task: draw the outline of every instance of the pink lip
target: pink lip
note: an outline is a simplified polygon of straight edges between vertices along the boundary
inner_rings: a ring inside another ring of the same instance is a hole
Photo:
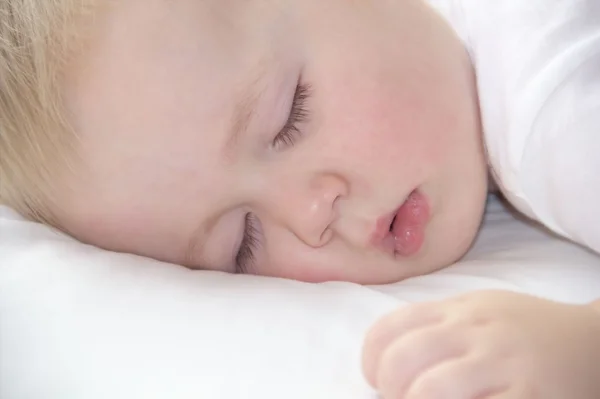
[[[423,246],[425,239],[425,230],[430,218],[430,210],[429,205],[425,197],[419,191],[415,190],[400,207],[393,212],[382,217],[377,221],[374,232],[371,237],[371,242],[374,246],[383,250],[388,253],[405,257],[409,257],[417,254]]]

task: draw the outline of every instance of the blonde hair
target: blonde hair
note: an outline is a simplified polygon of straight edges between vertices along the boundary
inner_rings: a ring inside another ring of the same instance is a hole
[[[52,185],[68,166],[75,137],[65,120],[59,84],[61,71],[75,41],[76,21],[88,7],[89,0],[0,0],[0,203],[11,207],[29,218],[54,225],[50,204],[56,188]]]

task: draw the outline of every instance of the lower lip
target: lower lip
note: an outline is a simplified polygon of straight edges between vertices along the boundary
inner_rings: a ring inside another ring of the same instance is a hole
[[[407,257],[413,256],[419,253],[423,246],[425,241],[425,233],[427,224],[430,218],[430,210],[429,205],[425,197],[418,191],[414,191],[404,203],[396,212],[394,220],[389,234],[384,240],[384,247],[393,248],[395,254],[400,256]]]

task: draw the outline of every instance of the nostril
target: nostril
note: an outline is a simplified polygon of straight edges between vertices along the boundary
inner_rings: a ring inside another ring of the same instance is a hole
[[[329,228],[327,228],[323,233],[320,238],[319,246],[322,246],[327,244],[333,237],[333,231]]]

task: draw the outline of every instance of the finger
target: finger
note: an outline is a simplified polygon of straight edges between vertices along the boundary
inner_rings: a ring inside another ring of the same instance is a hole
[[[420,375],[409,387],[405,399],[420,399],[429,398],[442,399],[475,398],[482,399],[505,393],[509,390],[509,384],[502,371],[485,361],[479,356],[469,356],[461,358],[453,359],[438,364]]]
[[[377,387],[382,394],[384,398],[403,398],[414,381],[429,370],[441,363],[467,356],[468,344],[464,335],[451,330],[447,327],[432,326],[427,328],[415,331],[395,341],[382,354],[376,377]]]
[[[376,373],[383,351],[395,340],[399,338],[403,335],[414,330],[427,327],[434,324],[439,323],[443,320],[443,315],[430,306],[420,305],[413,305],[392,313],[379,320],[369,331],[364,341],[362,365],[364,374],[367,380],[373,387],[377,388]]]

